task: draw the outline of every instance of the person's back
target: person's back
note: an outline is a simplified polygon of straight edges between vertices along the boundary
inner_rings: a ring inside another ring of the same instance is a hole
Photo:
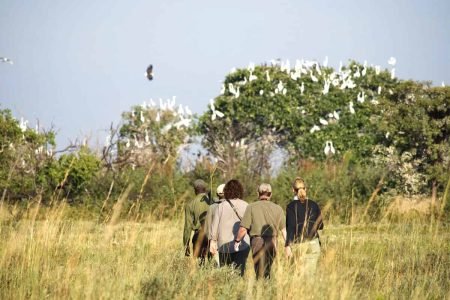
[[[277,243],[277,238],[278,232],[282,233],[284,238],[286,238],[285,223],[285,218],[283,209],[278,205],[270,201],[272,194],[272,190],[270,184],[263,183],[259,186],[258,191],[259,201],[248,205],[241,222],[239,232],[235,242],[235,246],[240,243],[244,235],[248,232],[251,238],[251,246],[255,272],[258,278],[262,277],[269,278],[272,264],[276,255]]]
[[[209,200],[206,191],[206,183],[202,180],[197,180],[194,182],[195,198],[186,204],[185,211],[185,222],[183,236],[183,241],[186,256],[190,256],[190,248],[189,244],[192,230],[194,234],[192,238],[194,257],[200,257],[203,261],[208,252],[207,250],[208,246],[208,240],[204,230],[204,225],[209,205]]]
[[[282,208],[278,205],[270,201],[258,201],[250,204],[247,208],[249,211],[247,217],[251,217],[252,221],[249,234],[251,236],[277,236],[279,231],[285,227],[284,222],[284,212]]]

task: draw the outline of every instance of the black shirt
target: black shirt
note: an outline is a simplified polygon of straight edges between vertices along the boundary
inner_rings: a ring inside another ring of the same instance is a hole
[[[323,229],[323,225],[320,208],[313,200],[308,199],[302,203],[300,200],[293,200],[287,205],[286,212],[286,227],[287,233],[286,246],[292,243],[297,243],[312,239],[319,236],[316,230]]]

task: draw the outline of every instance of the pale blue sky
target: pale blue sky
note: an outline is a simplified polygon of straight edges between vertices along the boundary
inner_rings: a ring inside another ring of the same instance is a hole
[[[390,56],[397,57],[396,76],[403,79],[432,80],[435,85],[450,84],[450,0],[402,1],[383,0],[379,1],[360,0],[344,1],[234,1],[117,1],[95,0],[62,1],[0,0],[0,55],[14,59],[15,65],[0,63],[0,108],[10,108],[16,118],[25,117],[33,127],[37,119],[47,128],[53,123],[58,132],[58,148],[62,148],[77,137],[90,136],[92,145],[103,145],[105,133],[111,122],[118,123],[122,112],[151,98],[155,99],[177,97],[177,102],[188,106],[196,113],[205,112],[209,100],[218,94],[222,80],[232,67],[246,67],[250,61],[258,64],[274,58],[288,59],[292,62],[299,58],[323,60],[327,55],[331,65],[335,66],[350,59],[386,66]],[[150,83],[143,75],[149,63],[154,65],[155,79]]]

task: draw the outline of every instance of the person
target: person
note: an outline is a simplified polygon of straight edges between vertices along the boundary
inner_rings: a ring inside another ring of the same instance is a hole
[[[320,254],[320,244],[318,230],[323,229],[323,225],[321,211],[317,203],[307,197],[307,188],[305,182],[302,178],[298,177],[294,180],[292,187],[294,198],[287,206],[286,211],[286,225],[287,235],[285,247],[288,257],[293,258],[294,262],[301,266],[302,273],[308,276],[312,275],[316,272],[316,268]]]
[[[272,265],[277,253],[277,236],[280,231],[286,240],[285,218],[283,209],[278,205],[270,201],[272,194],[272,189],[270,184],[264,183],[258,187],[258,195],[259,201],[252,203],[248,205],[241,222],[239,232],[234,245],[239,245],[246,234],[249,233],[255,272],[257,278],[270,278],[270,273]]]
[[[191,232],[194,231],[194,235],[192,237],[193,253],[193,257],[200,258],[200,263],[203,264],[208,253],[208,239],[204,230],[204,224],[208,208],[209,208],[209,200],[207,194],[207,185],[202,179],[196,179],[193,184],[194,190],[196,196],[185,205],[185,220],[183,236],[183,243],[185,250],[185,256],[191,256],[190,245]]]
[[[217,198],[212,198],[211,196],[211,205],[210,205],[206,216],[205,225],[205,234],[207,235],[210,245],[211,243],[211,229],[212,221],[219,205],[219,204],[225,200],[224,194],[224,190],[225,184],[221,184],[217,187],[216,192]],[[219,266],[220,264],[218,253],[213,254],[213,255],[217,265]]]
[[[242,277],[244,275],[246,262],[250,249],[250,241],[248,235],[243,236],[243,241],[236,249],[234,243],[239,229],[239,225],[243,215],[247,207],[248,203],[243,200],[243,186],[238,180],[232,179],[225,184],[224,191],[225,201],[219,204],[216,212],[213,217],[210,236],[211,236],[210,250],[213,255],[218,252],[220,265],[223,266],[227,265],[239,270]]]

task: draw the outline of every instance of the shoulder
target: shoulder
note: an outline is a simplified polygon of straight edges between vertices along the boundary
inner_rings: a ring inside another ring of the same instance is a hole
[[[291,203],[290,201],[286,207],[288,209],[294,208],[297,201],[298,203],[298,200],[297,200],[292,200]]]

